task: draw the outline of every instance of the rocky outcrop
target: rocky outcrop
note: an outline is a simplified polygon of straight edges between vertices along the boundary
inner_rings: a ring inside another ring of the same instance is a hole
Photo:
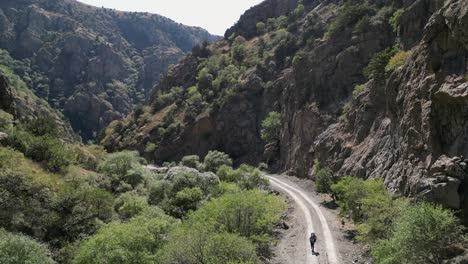
[[[93,139],[100,130],[114,120],[121,118],[131,112],[132,104],[143,103],[146,97],[171,64],[175,63],[196,44],[204,40],[211,41],[217,39],[206,31],[199,28],[184,26],[161,16],[145,13],[118,12],[114,10],[89,6],[73,0],[6,0],[0,2],[0,48],[8,50],[15,59],[23,60],[28,69],[20,69],[16,72],[24,79],[35,94],[45,99],[57,109],[65,109],[65,115],[69,117],[75,130],[80,132],[84,139]],[[99,113],[94,113],[97,107]]]

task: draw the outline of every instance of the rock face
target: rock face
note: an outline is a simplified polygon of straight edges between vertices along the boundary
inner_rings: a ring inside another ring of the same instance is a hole
[[[368,9],[351,8],[340,1],[303,1],[305,7],[297,9],[297,2],[268,0],[247,12],[236,25],[225,34],[228,39],[208,47],[210,56],[189,56],[170,72],[158,86],[158,91],[169,91],[177,86],[184,88],[185,93],[170,93],[178,99],[154,109],[154,122],[137,123],[128,121],[110,128],[104,142],[109,149],[134,148],[143,152],[147,143],[158,142],[158,149],[150,156],[157,161],[176,159],[188,154],[204,155],[211,147],[230,153],[239,162],[256,163],[264,159],[286,171],[290,171],[300,177],[313,177],[313,161],[316,159],[339,175],[353,175],[364,178],[382,177],[390,190],[421,199],[428,199],[468,213],[468,171],[467,167],[468,145],[468,2],[453,0],[444,1],[432,0],[402,1],[396,4],[405,11],[398,19],[397,33],[393,32],[388,20],[396,10],[386,6],[386,1],[368,1]],[[181,118],[197,109],[180,101],[196,90],[193,86],[202,87],[200,67],[215,68],[207,79],[219,79],[224,66],[230,63],[242,72],[235,83],[221,85],[223,92],[217,92],[215,85],[211,94],[199,89],[203,102],[195,119]],[[282,127],[278,145],[266,144],[260,138],[261,123],[271,110],[282,114]],[[377,53],[395,46],[407,52],[407,57],[397,66],[385,70],[389,57],[372,78],[363,74],[365,67],[376,67]],[[265,18],[286,15],[288,24],[285,29],[259,33],[253,25],[261,21],[268,24]],[[171,137],[162,137],[160,133],[167,112],[177,120]],[[244,47],[245,51],[240,63],[235,55]],[[153,105],[159,105],[162,97],[153,95]],[[355,16],[345,16],[342,12],[355,12]],[[357,17],[357,21],[347,21],[346,17]]]
[[[99,131],[113,120],[122,118],[132,110],[132,104],[143,103],[148,93],[160,79],[169,66],[177,61],[196,44],[204,40],[211,41],[217,39],[206,31],[198,28],[184,26],[161,16],[144,13],[130,13],[88,6],[73,0],[5,0],[0,2],[0,48],[7,50],[16,59],[23,60],[31,67],[33,74],[28,75],[21,71],[16,72],[27,81],[28,85],[39,96],[45,99],[54,107],[62,110],[70,120],[75,130],[80,132],[84,139],[92,139]]]

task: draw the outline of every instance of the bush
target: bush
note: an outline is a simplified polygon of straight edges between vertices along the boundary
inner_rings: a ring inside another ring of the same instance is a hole
[[[154,153],[157,148],[157,145],[154,143],[150,142],[149,141],[146,145],[144,152],[148,154]]]
[[[384,194],[387,192],[381,180],[364,180],[349,176],[343,178],[337,183],[332,185],[331,188],[332,191],[336,196],[338,200],[338,204],[341,208],[341,212],[350,216],[354,221],[359,222],[364,220],[363,200],[366,199],[376,197],[374,196]]]
[[[56,137],[50,134],[45,133],[46,128],[36,128],[34,134],[29,132],[19,126],[10,129],[8,132],[9,136],[7,140],[8,145],[23,153],[28,157],[37,162],[42,163],[43,166],[50,171],[55,172],[62,172],[71,164],[72,156],[65,144]]]
[[[395,54],[395,50],[392,48],[388,48],[384,50],[375,54],[374,55],[370,61],[368,65],[364,70],[364,75],[369,79],[373,79],[377,81],[381,81],[384,80],[385,76],[385,68],[387,65],[391,57]]]
[[[389,24],[390,24],[394,32],[396,33],[398,29],[398,20],[401,15],[404,11],[404,9],[397,9],[390,18],[389,20]]]
[[[246,49],[244,44],[238,43],[233,43],[233,45],[231,47],[231,56],[236,62],[240,63],[242,62],[246,55]]]
[[[353,92],[352,92],[354,96],[356,96],[362,93],[366,87],[366,84],[359,84],[361,85],[356,85],[353,90]]]
[[[385,68],[385,71],[388,72],[392,71],[404,65],[409,56],[409,52],[403,51],[398,51],[395,55],[391,57],[388,63]]]
[[[146,172],[140,163],[142,160],[136,152],[124,151],[123,152],[113,153],[108,155],[98,166],[98,172],[105,174],[108,178],[110,184],[109,189],[116,192],[121,182],[129,184],[134,188],[139,184],[143,182]]]
[[[28,150],[26,151],[26,155],[34,160],[43,164],[46,169],[53,172],[62,172],[71,164],[72,158],[71,153],[67,149],[67,148],[59,139],[48,136],[43,136],[39,137],[35,137],[31,143]]]
[[[389,240],[381,240],[372,251],[378,263],[383,263],[394,264],[401,263],[406,264],[413,263],[417,264],[430,263],[442,263],[442,260],[446,258],[447,254],[454,245],[463,241],[462,233],[463,227],[452,211],[426,203],[421,204],[406,206],[402,213],[400,218],[396,221],[394,229]]]
[[[7,129],[11,128],[13,121],[13,116],[10,114],[0,109],[0,131],[2,132],[5,130],[9,130]]]
[[[357,4],[351,4],[350,2],[346,2],[339,10],[338,14],[335,20],[328,27],[326,35],[330,37],[336,36],[346,28],[355,25],[359,21],[365,16],[369,14],[371,10],[367,5]]]
[[[232,166],[233,163],[231,158],[226,154],[222,152],[218,151],[209,151],[207,155],[206,155],[204,159],[204,163],[206,171],[217,172],[217,171],[222,165],[231,166]]]
[[[315,160],[314,164],[315,176],[315,188],[317,192],[322,193],[327,193],[331,191],[331,187],[335,182],[335,178],[332,171],[330,169],[326,168],[322,168],[318,160]]]
[[[127,220],[141,214],[148,209],[149,205],[147,202],[145,197],[140,197],[130,193],[124,193],[116,200],[114,206],[115,210],[119,215],[122,220]]]
[[[160,254],[161,258],[161,263],[177,264],[220,263],[258,263],[259,261],[256,254],[254,245],[246,239],[235,234],[231,234],[224,232],[216,232],[213,227],[200,223],[201,224],[184,225],[176,229],[170,233],[170,238],[168,243],[162,250]]]
[[[226,231],[230,233],[236,233],[249,238],[266,234],[271,234],[274,226],[278,223],[282,214],[286,208],[286,203],[281,197],[275,196],[256,190],[244,191],[236,193],[223,195],[219,198],[214,199],[202,206],[201,208],[189,215],[189,221],[199,223],[214,224],[216,229]]]
[[[270,112],[267,117],[262,123],[261,137],[264,142],[267,143],[275,142],[279,141],[280,137],[281,129],[281,117],[280,113],[276,112]]]
[[[260,35],[262,35],[266,33],[266,28],[267,30],[266,24],[262,22],[258,22],[256,25],[257,33]]]
[[[174,202],[174,204],[179,212],[176,213],[180,216],[183,216],[188,212],[191,210],[195,210],[199,207],[198,206],[203,199],[204,198],[204,194],[200,188],[197,187],[193,188],[188,188],[184,189],[176,194]]]
[[[383,239],[387,239],[390,235],[394,221],[400,216],[402,210],[407,204],[407,200],[403,199],[394,199],[388,191],[383,191],[381,192],[377,192],[370,196],[361,199],[360,201],[362,205],[363,216],[363,220],[358,226],[358,234],[357,239],[364,242],[374,245],[376,241]]]
[[[181,218],[186,214],[188,210],[195,209],[201,201],[206,199],[219,183],[219,178],[214,174],[210,172],[206,173],[201,173],[194,169],[183,167],[175,167],[170,169],[162,179],[154,182],[150,188],[148,200],[150,204],[159,206],[167,213],[175,217]],[[200,191],[202,192],[200,196]]]
[[[71,184],[64,187],[57,193],[54,203],[54,212],[61,217],[50,228],[50,233],[54,235],[60,242],[70,241],[74,241],[87,235],[93,234],[103,222],[109,222],[113,216],[113,208],[114,198],[112,194],[104,190],[94,186],[90,186],[86,184],[78,185]]]
[[[50,257],[50,253],[47,247],[32,239],[22,235],[17,235],[7,232],[0,228],[0,263],[5,264],[51,264],[55,263]]]
[[[268,179],[264,177],[260,170],[250,166],[243,164],[238,169],[234,169],[231,167],[223,165],[218,170],[217,174],[221,181],[236,183],[238,187],[245,190],[260,189],[267,189],[269,185]]]
[[[57,124],[53,118],[49,116],[40,116],[25,125],[26,130],[32,133],[37,136],[43,136],[48,135],[53,136],[57,136],[58,128]]]
[[[189,155],[191,156],[186,156],[182,158],[182,165],[188,167],[197,169],[199,165],[200,161],[200,159],[198,155]]]
[[[153,218],[137,217],[126,223],[112,223],[102,228],[93,236],[82,242],[76,255],[73,260],[73,264],[96,264],[109,263],[132,264],[130,263],[152,264],[157,262],[157,253],[164,243],[164,238],[172,225],[172,221],[168,218]]]

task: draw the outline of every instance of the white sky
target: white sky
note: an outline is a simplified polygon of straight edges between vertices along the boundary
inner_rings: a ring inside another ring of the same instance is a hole
[[[148,12],[162,15],[184,24],[192,26],[199,26],[209,31],[210,33],[218,35],[224,35],[225,30],[232,26],[247,9],[263,1],[264,0],[78,0],[84,3],[99,7],[103,6],[109,8],[114,8],[123,11],[133,11]]]

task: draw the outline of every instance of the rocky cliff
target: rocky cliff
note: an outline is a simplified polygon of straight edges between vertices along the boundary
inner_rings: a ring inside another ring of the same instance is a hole
[[[171,70],[154,92],[150,111],[135,113],[122,122],[115,122],[107,130],[101,141],[110,149],[134,148],[158,162],[179,158],[188,154],[204,155],[210,149],[216,148],[229,153],[240,162],[256,163],[266,159],[274,167],[289,171],[300,177],[313,177],[313,161],[317,159],[340,175],[354,175],[364,178],[382,177],[391,191],[409,196],[436,201],[448,207],[468,212],[468,167],[465,158],[468,154],[468,2],[463,0],[369,1],[282,1],[268,0],[247,12],[235,26],[227,31],[225,40],[199,50]],[[260,137],[261,123],[271,110],[281,113],[281,133],[274,142],[263,142]]]
[[[184,26],[161,16],[145,13],[132,13],[88,6],[73,0],[2,0],[0,4],[0,48],[7,50],[15,59],[22,60],[27,67],[16,71],[37,95],[45,99],[54,107],[63,111],[70,120],[75,130],[81,134],[84,139],[93,139],[99,131],[113,120],[121,118],[130,112],[133,104],[144,102],[149,91],[160,79],[170,64],[175,63],[196,44],[204,40],[211,41],[217,39],[203,29]]]

